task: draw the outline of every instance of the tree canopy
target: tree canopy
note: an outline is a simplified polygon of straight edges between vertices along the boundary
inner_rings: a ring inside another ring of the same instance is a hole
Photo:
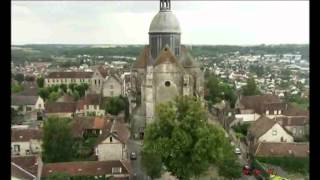
[[[50,117],[44,122],[43,133],[43,145],[42,143],[43,151],[42,153],[43,161],[47,163],[56,162],[66,162],[71,160],[73,155],[73,152],[71,151],[73,143],[73,140],[71,132],[71,126],[70,119],[66,118]]]
[[[257,95],[261,94],[260,90],[259,90],[255,81],[254,78],[250,77],[247,81],[247,84],[246,85],[242,87],[242,93],[244,96],[248,96]]]
[[[223,165],[225,161],[231,161],[236,164],[230,167],[238,168],[236,157],[233,152],[229,141],[225,136],[224,131],[218,127],[207,123],[207,119],[206,112],[202,106],[200,100],[192,97],[184,96],[182,97],[177,97],[174,102],[170,102],[157,106],[156,117],[154,123],[148,125],[145,131],[145,136],[142,156],[147,153],[152,154],[161,160],[160,164],[175,176],[181,179],[189,179],[192,177],[196,177],[207,171],[210,165],[216,165],[221,170],[223,170]],[[157,166],[145,166],[146,169],[151,168],[145,172],[147,172],[149,176],[158,175],[159,168]],[[239,173],[229,174],[227,175],[234,177],[239,177],[241,174],[239,166]]]

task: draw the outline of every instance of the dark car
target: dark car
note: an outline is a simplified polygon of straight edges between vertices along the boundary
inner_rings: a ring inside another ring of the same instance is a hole
[[[131,152],[130,155],[130,159],[132,160],[136,160],[137,159],[137,155],[136,152]]]

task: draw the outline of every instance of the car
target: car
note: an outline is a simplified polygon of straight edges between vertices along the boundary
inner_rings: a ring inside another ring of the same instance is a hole
[[[241,152],[240,148],[236,147],[234,152],[236,153],[234,154],[240,155],[241,153]]]
[[[131,152],[130,155],[130,159],[132,160],[136,160],[137,159],[137,155],[136,152]]]

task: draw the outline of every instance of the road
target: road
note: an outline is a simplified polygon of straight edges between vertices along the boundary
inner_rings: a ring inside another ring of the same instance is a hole
[[[130,153],[132,152],[136,152],[137,154],[137,159],[135,160],[131,160],[132,170],[133,168],[133,174],[136,174],[136,177],[131,178],[134,180],[149,180],[147,175],[143,172],[141,164],[141,156],[140,151],[142,146],[142,142],[141,141],[129,139],[127,144],[129,155],[129,159],[130,157]]]

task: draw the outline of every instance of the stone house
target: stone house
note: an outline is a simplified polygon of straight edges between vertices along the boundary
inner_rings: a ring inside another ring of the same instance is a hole
[[[11,128],[11,155],[14,156],[28,156],[41,153],[42,136],[42,132],[40,129],[34,128]]]
[[[251,149],[254,145],[255,145],[260,142],[293,142],[293,136],[285,129],[274,119],[270,119],[265,116],[261,116],[258,120],[251,124],[250,128],[248,130],[248,143]]]
[[[114,160],[120,160],[127,159],[128,153],[127,144],[126,146],[127,140],[128,140],[130,135],[129,130],[124,123],[119,122],[116,120],[114,120],[111,125],[110,129],[108,129],[98,138],[97,143],[95,147],[96,156],[97,156],[99,161]]]
[[[107,76],[104,82],[103,89],[103,97],[111,97],[118,96],[123,94],[122,84],[122,80],[114,73],[109,76]]]
[[[112,123],[110,119],[110,117],[76,117],[73,119],[72,132],[73,136],[75,137],[79,137],[81,138],[89,136],[96,136],[96,137],[100,136],[104,132],[111,128]]]
[[[81,99],[77,102],[76,109],[75,113],[78,115],[88,116],[89,115],[100,116],[104,116],[105,115],[105,111],[103,101],[104,103],[102,96],[98,94],[87,94],[86,96]]]
[[[44,100],[39,96],[32,96],[18,95],[12,94],[11,97],[11,107],[15,109],[16,110],[18,110],[24,114],[28,112],[35,111],[40,111],[44,110]]]
[[[287,108],[287,104],[282,102],[278,96],[270,94],[264,94],[266,95],[246,96],[240,96],[237,100],[235,106],[235,108],[237,112],[236,116],[240,117],[244,119],[247,119],[247,121],[253,121],[257,120],[256,116],[253,115],[257,114],[267,116],[268,118],[272,118],[276,116],[280,116],[284,114],[283,113]]]

